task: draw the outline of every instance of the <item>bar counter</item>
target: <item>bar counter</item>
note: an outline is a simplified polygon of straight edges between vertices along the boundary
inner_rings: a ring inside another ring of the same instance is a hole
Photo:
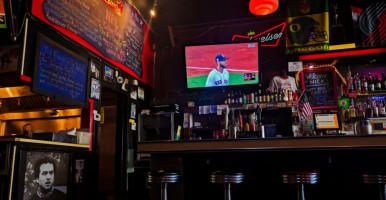
[[[321,136],[299,137],[284,137],[257,139],[231,139],[209,140],[192,140],[170,141],[154,141],[138,142],[138,153],[153,153],[194,152],[210,152],[233,151],[267,151],[306,150],[320,150],[357,149],[386,149],[386,135],[368,135],[366,136]]]
[[[56,146],[67,147],[78,148],[84,150],[85,150],[89,149],[90,145],[80,144],[69,143],[57,142],[41,140],[31,139],[24,138],[6,137],[0,137],[0,143],[3,142],[10,142],[18,144],[22,144],[35,145],[39,146],[40,145]]]

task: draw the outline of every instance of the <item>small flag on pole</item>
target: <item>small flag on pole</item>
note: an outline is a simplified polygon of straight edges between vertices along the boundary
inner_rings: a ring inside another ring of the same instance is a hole
[[[307,118],[308,117],[312,116],[313,112],[309,102],[308,103],[308,99],[306,93],[304,93],[302,98],[300,99],[299,100],[298,105],[300,113],[300,119],[304,119],[303,120]]]

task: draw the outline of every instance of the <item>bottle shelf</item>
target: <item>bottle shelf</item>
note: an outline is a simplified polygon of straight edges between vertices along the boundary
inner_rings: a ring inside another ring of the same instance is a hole
[[[386,95],[386,91],[384,90],[380,91],[382,92],[370,93],[359,93],[355,94],[358,96],[356,97],[360,97],[375,96],[381,96]]]
[[[225,106],[227,105],[231,110],[250,111],[257,109],[259,107],[264,110],[274,110],[288,108],[295,107],[299,106],[297,101],[284,101],[282,102],[271,102],[263,103],[235,104],[223,104],[220,106]],[[196,107],[185,107],[183,112],[188,113],[199,114],[199,106],[194,106]],[[206,114],[212,114],[216,115],[216,113],[211,113],[204,113]],[[210,105],[203,105],[206,106],[212,106]]]

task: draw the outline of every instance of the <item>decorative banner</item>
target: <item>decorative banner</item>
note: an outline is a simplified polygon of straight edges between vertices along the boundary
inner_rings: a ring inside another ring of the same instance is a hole
[[[287,23],[286,46],[286,50],[287,54],[298,53],[303,53],[319,51],[329,51],[329,29],[328,0],[313,0],[312,2],[309,0],[290,0],[287,4],[288,14]]]
[[[152,86],[152,69],[153,55],[147,36],[147,25],[142,18],[133,7],[123,1],[89,0],[80,1],[74,0],[34,0],[32,7],[32,14],[79,43],[104,58],[111,63],[148,84]]]
[[[352,16],[354,29],[354,37],[357,47],[380,46],[386,46],[386,2],[383,0],[369,0],[365,1],[359,0],[350,1],[351,5]]]
[[[2,0],[0,0],[0,29],[5,28],[6,28],[6,22],[5,15],[6,17],[5,12],[4,1]]]

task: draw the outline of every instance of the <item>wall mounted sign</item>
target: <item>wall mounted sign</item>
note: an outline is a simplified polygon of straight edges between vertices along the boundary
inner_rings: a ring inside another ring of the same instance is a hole
[[[148,28],[146,23],[133,7],[124,1],[117,1],[85,0],[81,1],[73,0],[34,0],[32,7],[32,14],[58,30],[62,33],[81,44],[121,69],[138,78],[145,83],[152,85],[152,67],[153,53],[152,53],[147,32]]]
[[[302,61],[299,61],[295,62],[288,62],[288,71],[291,72],[302,71],[303,69],[303,65]]]
[[[313,110],[314,109],[331,109],[338,108],[338,97],[337,92],[336,73],[333,68],[321,68],[317,69],[306,69],[301,72],[302,87],[306,94],[309,102]]]

